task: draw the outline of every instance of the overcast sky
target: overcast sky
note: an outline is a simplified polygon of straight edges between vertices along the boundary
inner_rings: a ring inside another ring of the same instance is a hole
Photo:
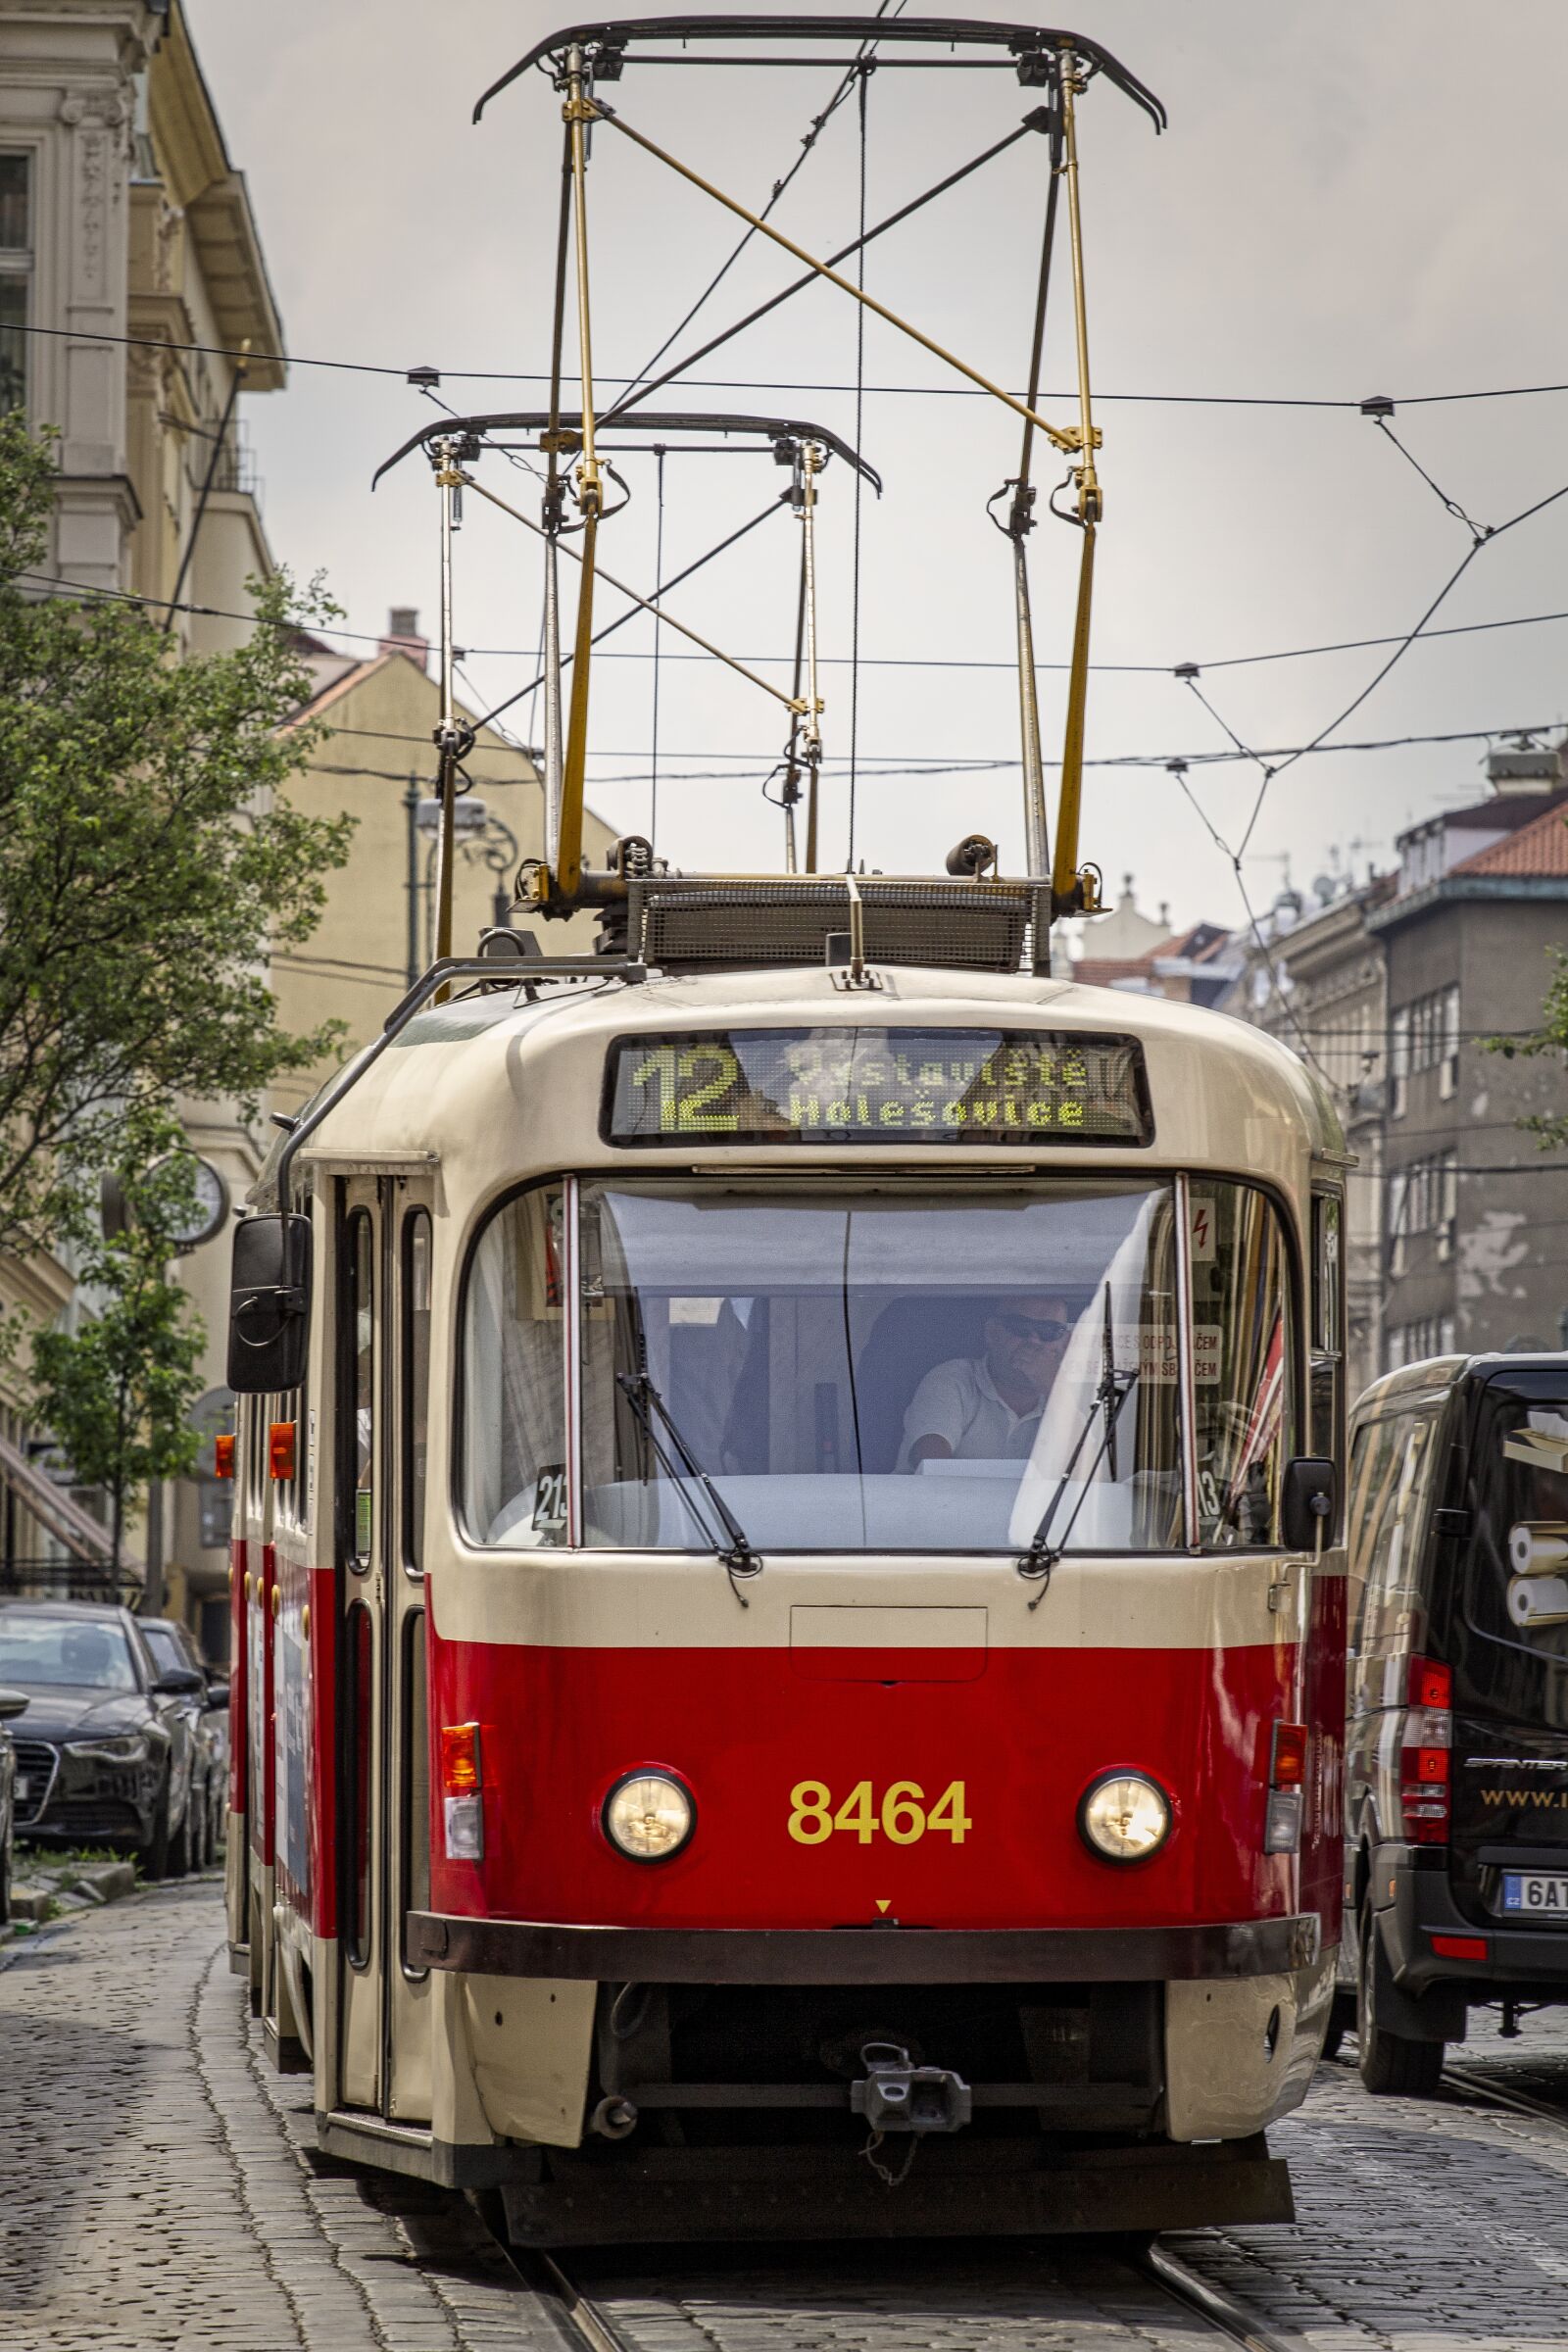
[[[1568,393],[1417,406],[1414,396],[1568,382],[1561,144],[1568,22],[1562,0],[1513,0],[1485,29],[1460,1],[1095,0],[1076,20],[1166,101],[1165,136],[1102,79],[1080,106],[1092,357],[1104,435],[1095,654],[1102,663],[1203,664],[1202,691],[1247,745],[1303,744],[1374,676],[1386,650],[1217,668],[1223,660],[1408,630],[1464,554],[1472,535],[1357,409],[1116,402],[1112,393],[1399,401],[1393,427],[1447,496],[1485,527],[1568,484]],[[393,603],[436,610],[436,497],[421,462],[369,493],[372,466],[433,414],[400,371],[429,362],[459,410],[535,406],[542,385],[467,380],[461,371],[545,368],[561,132],[558,100],[540,75],[518,82],[471,126],[476,95],[558,20],[528,0],[272,0],[266,13],[186,0],[233,161],[246,172],[291,352],[391,367],[389,377],[297,365],[286,390],[246,403],[274,553],[300,575],[322,568],[354,630],[377,632]],[[873,318],[863,364],[866,395],[860,443],[887,489],[862,507],[857,858],[891,871],[930,865],[965,830],[993,831],[1015,871],[1022,847],[1018,768],[920,778],[911,766],[1018,757],[1015,683],[1004,665],[1012,655],[1009,553],[983,510],[1017,459],[1014,420]],[[1012,386],[1025,374],[1046,149],[1033,137],[871,250],[866,283],[883,301]],[[735,242],[736,222],[612,132],[599,132],[590,178],[597,367],[606,380],[641,369]],[[784,736],[780,707],[710,663],[667,660],[660,677],[660,847],[680,863],[778,864],[782,823],[759,790]],[[1403,824],[1476,795],[1482,744],[1460,742],[1303,759],[1270,787],[1244,870],[1254,905],[1342,861],[1387,863]],[[772,72],[631,70],[609,96],[629,121],[747,203],[761,203],[837,82],[830,67]],[[1568,619],[1419,643],[1340,732],[1348,741],[1563,721]],[[1082,851],[1182,920],[1241,918],[1234,872],[1175,781],[1162,768],[1090,770]],[[1005,72],[882,73],[868,88],[865,173],[872,221],[1013,127],[1035,100]],[[854,436],[855,305],[819,284],[694,372],[750,386],[687,391],[684,405],[795,414]],[[472,500],[458,551],[458,636],[474,694],[493,702],[529,680],[540,618],[535,541]],[[793,630],[797,536],[784,513],[671,601],[671,609],[782,682]],[[1568,611],[1568,497],[1479,553],[1437,618],[1455,625]],[[636,657],[596,664],[591,798],[617,827],[648,824],[653,665]],[[1102,673],[1092,684],[1089,755],[1195,755],[1227,748],[1219,725],[1172,676]],[[671,456],[664,465],[665,575],[767,504],[784,482],[765,455]],[[811,251],[855,235],[860,136],[854,103],[837,113],[774,218]],[[837,465],[822,485],[827,752],[849,753],[853,483]],[[1039,659],[1066,661],[1078,539],[1048,519],[1032,538]],[[625,461],[634,503],[603,535],[602,561],[645,592],[655,578],[656,460]],[[711,331],[795,273],[786,256],[757,240],[697,321]],[[1219,836],[1235,844],[1256,799],[1256,767],[1193,767],[1189,782]],[[1072,420],[1064,271],[1048,345],[1048,413]],[[847,789],[837,764],[824,803],[824,863],[847,854]],[[482,477],[531,512],[535,485],[495,455]],[[1048,758],[1059,752],[1062,676],[1043,678]],[[612,642],[621,656],[647,657],[652,624],[638,618]]]

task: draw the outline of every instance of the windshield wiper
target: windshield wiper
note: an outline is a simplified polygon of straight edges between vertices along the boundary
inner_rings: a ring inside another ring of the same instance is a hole
[[[634,1374],[616,1374],[617,1384],[643,1428],[662,1471],[672,1485],[681,1488],[681,1479],[654,1426],[655,1412],[662,1424],[687,1477],[699,1487],[728,1543],[721,1542],[711,1522],[693,1512],[726,1571],[736,1596],[743,1607],[750,1605],[735,1580],[760,1574],[764,1562],[750,1544],[740,1525],[710,1476],[702,1467],[645,1368]]]
[[[1020,1577],[1040,1583],[1040,1591],[1028,1604],[1031,1611],[1038,1607],[1048,1590],[1054,1565],[1063,1556],[1101,1460],[1108,1458],[1112,1479],[1117,1477],[1117,1425],[1122,1410],[1139,1378],[1139,1369],[1120,1370],[1115,1365],[1109,1279],[1104,1288],[1102,1376],[1074,1446],[1029,1545],[1015,1563]],[[1100,1443],[1084,1474],[1082,1487],[1057,1544],[1050,1541],[1055,1517],[1098,1418],[1103,1421]]]

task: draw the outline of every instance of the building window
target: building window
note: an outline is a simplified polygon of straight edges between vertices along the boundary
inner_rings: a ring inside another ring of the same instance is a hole
[[[1394,1115],[1400,1115],[1406,1106],[1406,1078],[1435,1068],[1439,1073],[1439,1094],[1445,1099],[1451,1098],[1457,1087],[1459,1041],[1459,989],[1456,983],[1423,996],[1393,1012],[1393,1043]]]
[[[1411,1162],[1390,1174],[1388,1209],[1389,1272],[1395,1278],[1405,1272],[1406,1242],[1413,1237],[1433,1233],[1438,1236],[1438,1256],[1446,1261],[1451,1254],[1457,1200],[1457,1149],[1450,1147]]]
[[[1388,1339],[1388,1369],[1393,1370],[1431,1358],[1455,1352],[1456,1343],[1455,1318],[1451,1313],[1439,1316],[1428,1316],[1389,1330]]]
[[[27,384],[27,335],[31,271],[30,157],[24,154],[0,154],[0,411],[9,411],[25,404]]]

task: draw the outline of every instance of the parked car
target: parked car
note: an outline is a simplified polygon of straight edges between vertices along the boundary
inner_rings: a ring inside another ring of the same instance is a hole
[[[134,1851],[149,1879],[182,1874],[189,1866],[189,1800],[196,1746],[188,1702],[205,1682],[190,1666],[159,1672],[128,1609],[104,1603],[11,1600],[0,1601],[0,1686],[13,1686],[29,1698],[25,1733],[12,1741],[27,1796],[18,1806],[17,1833],[24,1839],[70,1844],[88,1843]]]
[[[189,1861],[191,1869],[206,1869],[214,1863],[224,1833],[227,1798],[228,1755],[228,1683],[209,1670],[188,1628],[177,1620],[138,1618],[136,1622],[161,1676],[182,1668],[195,1671],[201,1678],[200,1687],[176,1702],[190,1717],[195,1745],[190,1815]]]
[[[1446,2042],[1464,2038],[1470,2005],[1501,2004],[1506,2028],[1516,2008],[1568,2002],[1568,1354],[1433,1358],[1385,1376],[1361,1396],[1352,1413],[1349,1524],[1349,1677],[1346,1757],[1348,1950],[1354,1964],[1361,2075],[1372,2091],[1426,2095],[1438,2088]]]
[[[25,1710],[29,1702],[24,1693],[0,1687],[0,1928],[10,1924],[17,1800],[27,1793],[18,1772],[14,1749],[7,1726]]]

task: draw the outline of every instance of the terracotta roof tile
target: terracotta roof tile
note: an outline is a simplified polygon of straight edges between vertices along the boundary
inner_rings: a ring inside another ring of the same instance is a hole
[[[1070,976],[1074,981],[1089,985],[1108,986],[1117,981],[1133,978],[1150,978],[1152,970],[1151,959],[1147,957],[1127,958],[1102,958],[1086,957],[1070,963]]]
[[[1448,870],[1454,875],[1540,877],[1568,877],[1568,811],[1558,803],[1499,841],[1462,860]]]

